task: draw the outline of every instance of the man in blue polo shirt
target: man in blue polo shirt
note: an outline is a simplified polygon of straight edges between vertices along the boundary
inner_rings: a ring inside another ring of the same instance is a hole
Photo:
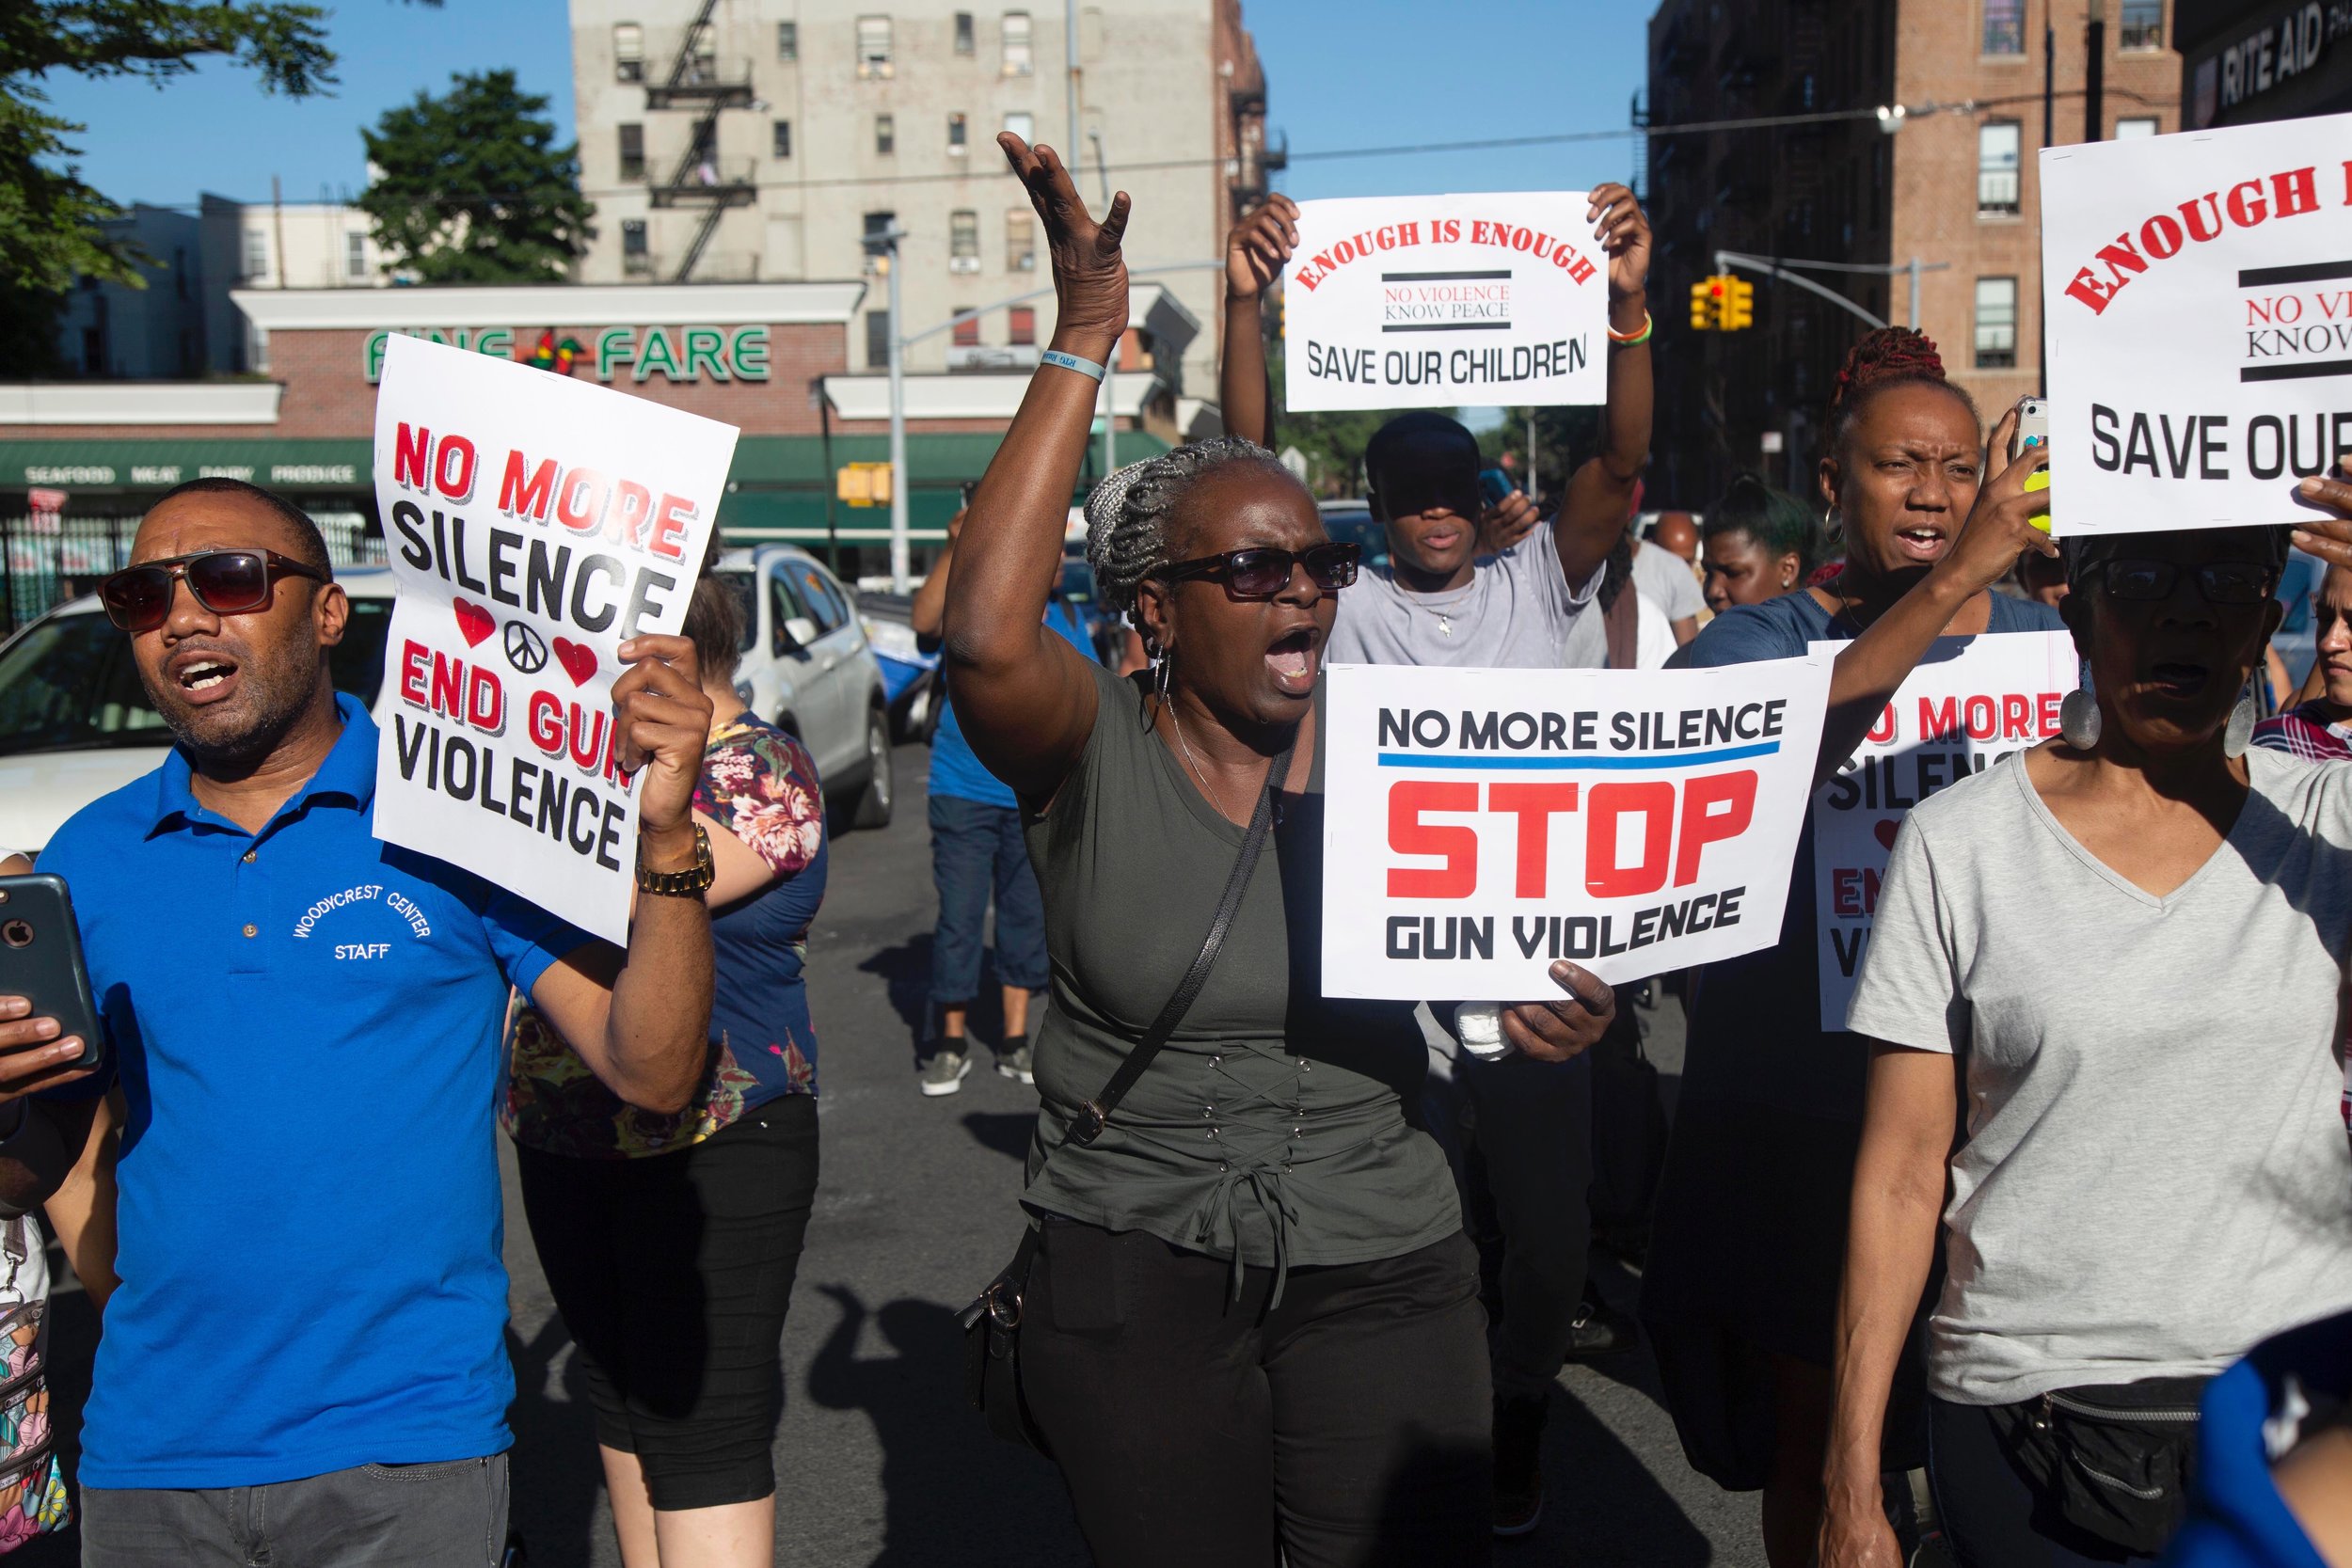
[[[119,1287],[109,1301],[83,1434],[84,1563],[489,1564],[504,1541],[511,1370],[501,1339],[507,1310],[493,1115],[507,988],[521,989],[622,1098],[660,1111],[684,1105],[704,1070],[711,987],[707,848],[689,813],[710,716],[684,638],[637,638],[613,699],[626,759],[644,763],[638,908],[626,955],[459,868],[372,836],[378,731],[360,705],[333,691],[326,660],[349,614],[316,528],[282,499],[235,481],[200,480],[170,492],[142,521],[129,567],[103,590],[151,698],[179,743],[160,768],[72,817],[40,861],[70,882],[128,1115],[117,1167]],[[0,1203],[38,1202],[87,1135],[91,1083],[0,1110]],[[56,1086],[55,1022],[0,998],[0,1095]]]

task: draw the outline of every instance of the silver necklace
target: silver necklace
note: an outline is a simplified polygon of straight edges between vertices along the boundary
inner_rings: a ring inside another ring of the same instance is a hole
[[[1167,707],[1171,728],[1178,741],[1181,752],[1205,796],[1220,815],[1224,816],[1221,798],[1209,784],[1182,731],[1175,710],[1171,705]]]

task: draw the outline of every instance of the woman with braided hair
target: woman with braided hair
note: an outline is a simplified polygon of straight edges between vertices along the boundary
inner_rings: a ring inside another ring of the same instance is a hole
[[[1809,1564],[1820,1521],[1839,1275],[1868,1056],[1859,1036],[1820,1029],[1813,848],[1809,825],[1801,841],[1779,944],[1693,974],[1684,1082],[1659,1196],[1642,1305],[1682,1443],[1694,1466],[1729,1490],[1762,1490],[1762,1532],[1772,1568]],[[1932,341],[1910,328],[1871,331],[1851,350],[1838,377],[1818,475],[1823,498],[1842,520],[1846,564],[1823,583],[1721,612],[1673,662],[1706,667],[1800,656],[1816,641],[1847,642],[1836,662],[1817,775],[1834,773],[1939,636],[2059,628],[2047,607],[1990,593],[2026,551],[2054,555],[2058,546],[2027,519],[2046,508],[2046,492],[2023,490],[2043,450],[2007,463],[2016,415],[2005,415],[1987,448],[1974,404],[1946,377]],[[1915,1468],[1919,1378],[1915,1356],[1897,1376],[1882,1468]],[[2000,471],[1986,480],[1988,449]]]
[[[1158,676],[1117,677],[1040,625],[1068,502],[1086,448],[1101,369],[1128,321],[1124,194],[1097,224],[1053,150],[999,137],[1047,232],[1058,307],[1053,341],[962,525],[944,626],[950,695],[975,753],[1019,797],[1044,908],[1054,988],[1033,1058],[1041,1110],[1023,1201],[1038,1232],[1021,1291],[1019,1372],[1026,1410],[1054,1450],[1095,1559],[1112,1568],[1475,1564],[1487,1560],[1488,1378],[1476,1271],[1443,1154],[1405,1115],[1420,1089],[1426,1052],[1408,1006],[1324,1001],[1319,967],[1323,783],[1316,723],[1322,656],[1357,550],[1328,540],[1312,499],[1263,447],[1232,438],[1180,449],[1116,474],[1089,501],[1089,549],[1104,599],[1125,611],[1159,657]],[[1613,1011],[1605,986],[1562,965],[1563,998],[1507,1008],[1503,1027],[1523,1051],[1561,1059],[1590,1045]],[[1188,1008],[1181,1001],[1232,880],[1239,899]],[[1142,1041],[1165,1037],[1122,1097],[1105,1088]]]

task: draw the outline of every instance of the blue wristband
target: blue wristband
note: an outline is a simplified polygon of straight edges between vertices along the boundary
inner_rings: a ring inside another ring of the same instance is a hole
[[[1041,365],[1062,368],[1084,374],[1098,382],[1104,378],[1106,367],[1103,364],[1060,351],[1048,349],[1041,355]]]

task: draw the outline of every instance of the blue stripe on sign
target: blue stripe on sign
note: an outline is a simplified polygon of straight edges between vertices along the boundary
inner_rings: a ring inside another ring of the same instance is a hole
[[[1385,768],[1496,770],[1628,770],[1702,766],[1776,753],[1782,747],[1778,741],[1663,756],[1529,755],[1514,756],[1435,754],[1386,752],[1378,753],[1378,765]]]

